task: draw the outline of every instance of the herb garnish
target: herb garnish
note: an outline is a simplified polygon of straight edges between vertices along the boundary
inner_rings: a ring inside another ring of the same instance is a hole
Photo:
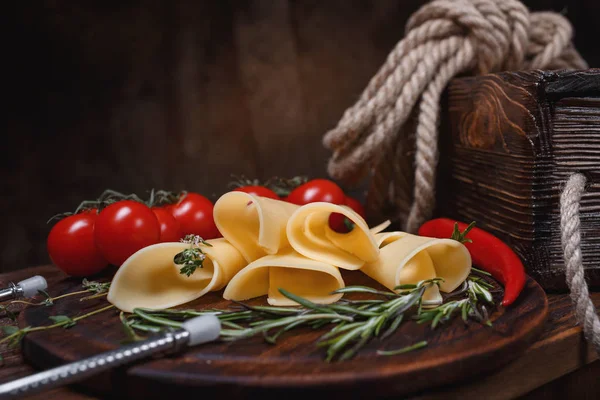
[[[189,277],[190,275],[194,273],[197,268],[203,268],[203,263],[206,257],[200,246],[202,244],[211,247],[213,246],[197,235],[186,235],[181,241],[181,242],[190,244],[190,248],[184,250],[174,256],[174,263],[180,267],[180,274],[184,274]]]
[[[274,344],[282,334],[299,327],[308,327],[313,329],[330,328],[317,341],[317,346],[326,348],[326,361],[350,359],[371,340],[378,338],[382,340],[394,333],[405,320],[414,319],[419,323],[431,323],[432,329],[449,320],[459,312],[465,322],[471,319],[491,326],[485,304],[494,304],[490,290],[494,286],[478,275],[479,271],[473,268],[474,274],[470,275],[462,288],[445,297],[450,298],[466,293],[468,297],[458,300],[454,300],[433,308],[425,308],[421,302],[426,289],[441,282],[441,278],[422,281],[417,284],[400,285],[393,291],[383,291],[365,286],[349,286],[339,289],[333,293],[365,293],[374,295],[378,298],[362,300],[352,300],[344,299],[329,305],[317,304],[283,289],[278,289],[284,296],[298,303],[298,307],[253,306],[236,302],[237,306],[229,310],[209,309],[200,311],[171,309],[157,310],[138,308],[130,314],[120,313],[120,319],[128,342],[147,338],[137,333],[157,333],[165,329],[181,327],[183,321],[197,316],[209,314],[217,315],[224,327],[221,331],[221,341],[233,341],[261,334],[267,342]],[[62,327],[66,329],[72,327],[80,320],[111,309],[114,305],[109,305],[76,317],[61,315],[49,317],[54,323],[46,326],[19,328],[15,326],[2,327],[5,337],[0,340],[0,344],[7,342],[15,346],[27,333]],[[82,285],[86,290],[71,293],[52,298],[48,296],[46,300],[32,305],[52,304],[54,300],[72,295],[91,292],[97,294],[80,300],[107,294],[110,283],[91,282],[84,280]],[[389,356],[417,350],[427,346],[427,342],[422,341],[398,350],[378,351],[378,355]]]
[[[472,240],[468,238],[465,237],[474,226],[475,228],[476,222],[474,221],[467,226],[463,232],[462,231],[461,233],[457,222],[454,225],[454,229],[451,236],[451,239],[458,241],[463,244],[466,243],[472,243]]]
[[[467,292],[468,297],[460,300],[450,301],[431,309],[425,310],[417,316],[417,322],[422,323],[431,322],[432,329],[436,328],[438,324],[447,322],[459,311],[464,322],[467,323],[470,318],[488,326],[492,326],[485,304],[493,305],[493,298],[489,289],[494,288],[491,284],[478,276],[470,275],[464,283],[462,288],[456,293],[447,296],[447,298],[457,294]]]
[[[296,328],[305,327],[317,329],[326,327],[330,329],[317,340],[316,346],[326,348],[326,361],[350,359],[371,340],[378,338],[382,340],[391,335],[400,327],[403,321],[414,319],[419,323],[431,322],[432,330],[441,322],[447,322],[455,315],[457,310],[461,310],[465,322],[471,319],[483,323],[489,324],[488,314],[483,303],[492,302],[492,296],[488,289],[492,287],[486,280],[471,274],[463,288],[449,296],[456,296],[466,293],[468,297],[428,309],[423,306],[422,299],[426,289],[441,282],[440,278],[422,281],[415,285],[402,285],[395,288],[396,292],[379,290],[364,286],[349,286],[338,290],[333,293],[365,293],[374,295],[378,298],[363,300],[351,300],[345,299],[329,305],[317,304],[280,288],[280,293],[297,303],[298,307],[253,306],[236,302],[238,309],[224,310],[213,309],[201,311],[168,309],[164,310],[135,309],[133,313],[121,318],[126,330],[152,333],[166,329],[180,326],[183,321],[203,314],[215,314],[221,321],[224,327],[221,332],[221,341],[233,341],[260,335],[269,343],[275,343],[281,335]],[[393,355],[416,350],[426,346],[427,342],[420,342],[402,349],[387,351],[378,351],[379,355]],[[131,331],[127,335],[132,338]]]

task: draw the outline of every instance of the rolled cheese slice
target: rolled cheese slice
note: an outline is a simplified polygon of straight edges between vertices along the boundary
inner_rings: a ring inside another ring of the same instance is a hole
[[[309,258],[344,269],[353,270],[359,269],[367,262],[375,262],[379,255],[379,249],[374,236],[367,224],[361,216],[348,207],[322,202],[317,202],[305,205],[296,210],[287,223],[287,237],[292,247],[299,253]],[[348,233],[338,233],[329,228],[329,217],[331,213],[341,213],[354,223],[354,229]]]
[[[206,292],[220,290],[229,282],[231,278],[247,264],[239,251],[224,239],[220,238],[206,241],[213,246],[201,246],[206,255],[202,268],[198,268],[189,277],[180,273],[180,267],[174,263],[174,256],[191,246],[186,243],[162,243],[149,246],[142,249],[130,256],[121,266],[113,278],[107,297],[108,301],[124,312],[132,312],[134,308],[151,308],[158,309],[167,308],[183,304],[203,296]]]
[[[277,306],[289,306],[298,304],[279,293],[279,287],[318,304],[332,304],[341,298],[343,294],[332,294],[332,292],[345,286],[339,270],[332,265],[307,258],[290,249],[288,249],[277,255],[268,255],[252,262],[238,273],[229,283],[224,292],[223,297],[228,300],[242,301],[268,294],[268,303]]]
[[[232,191],[221,196],[215,204],[213,212],[215,224],[225,239],[238,249],[248,263],[269,254],[274,254],[290,245],[286,236],[286,225],[290,217],[300,206],[278,200],[256,196],[241,192]]]
[[[446,292],[451,292],[461,285],[470,273],[472,262],[469,251],[463,244],[451,239],[438,239],[414,235],[403,232],[384,232],[376,235],[376,240],[380,247],[380,258],[376,261],[365,265],[361,270],[366,274],[391,290],[395,287],[402,284],[415,284],[420,281],[439,277],[444,279],[438,290],[437,286],[433,286],[426,291],[424,299],[431,303],[441,303],[442,299],[439,290]]]

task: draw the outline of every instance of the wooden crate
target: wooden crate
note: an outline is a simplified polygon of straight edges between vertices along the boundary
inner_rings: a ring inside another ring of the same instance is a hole
[[[552,73],[539,71],[492,74],[480,77],[455,79],[448,87],[446,108],[441,133],[439,175],[436,214],[452,217],[465,221],[477,221],[479,227],[489,230],[512,245],[524,261],[529,273],[547,289],[564,290],[566,286],[560,236],[559,196],[566,180],[573,172],[582,172],[588,177],[588,183],[581,207],[582,252],[588,280],[591,285],[600,287],[600,68],[584,71]]]

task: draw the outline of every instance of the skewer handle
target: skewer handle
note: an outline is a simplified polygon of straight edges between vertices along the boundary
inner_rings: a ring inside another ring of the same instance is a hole
[[[0,385],[0,399],[8,399],[17,398],[76,382],[104,371],[141,359],[149,357],[158,353],[167,353],[178,352],[184,347],[208,342],[218,338],[220,331],[220,322],[215,315],[205,315],[185,322],[182,329],[164,333],[144,341],[131,344],[104,353],[25,377]]]

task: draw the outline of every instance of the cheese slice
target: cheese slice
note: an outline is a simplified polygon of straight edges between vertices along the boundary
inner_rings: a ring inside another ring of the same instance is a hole
[[[472,262],[469,251],[463,244],[451,239],[438,239],[414,235],[403,232],[383,232],[376,235],[376,240],[380,247],[380,258],[374,262],[366,264],[361,270],[366,274],[391,290],[395,287],[402,284],[415,284],[420,281],[439,277],[444,279],[439,288],[435,286],[429,287],[423,298],[430,303],[441,303],[442,299],[439,290],[450,293],[461,285],[470,273]]]
[[[344,269],[353,270],[359,269],[367,262],[373,262],[377,260],[379,252],[375,237],[362,217],[348,207],[322,202],[318,202],[305,205],[296,210],[287,223],[287,237],[292,247],[299,253],[309,258]],[[341,213],[354,223],[354,229],[348,233],[338,233],[329,228],[329,217],[331,213]]]
[[[276,255],[268,255],[252,262],[238,273],[229,283],[224,292],[223,297],[228,300],[242,301],[268,294],[268,303],[277,306],[289,306],[298,304],[279,293],[279,288],[283,288],[289,292],[320,304],[328,304],[336,302],[341,298],[343,294],[332,294],[332,292],[345,286],[344,282],[338,269],[329,264],[307,258],[297,253],[290,248]]]
[[[283,201],[251,195],[243,192],[232,191],[225,194],[219,198],[215,204],[213,212],[215,223],[224,238],[239,250],[248,263],[269,254],[274,254],[290,245],[286,236],[286,225],[290,216],[300,207]]]
[[[224,287],[236,273],[247,264],[239,251],[224,239],[220,238],[206,241],[213,246],[202,246],[202,250],[206,253],[206,258],[203,263],[203,267],[195,270],[189,277],[180,273],[180,267],[174,263],[174,256],[191,246],[186,243],[160,243],[143,248],[128,258],[121,266],[113,278],[107,297],[108,301],[123,311],[132,312],[135,307],[144,308],[163,309],[183,304],[198,298],[210,291],[215,291]]]
[[[391,225],[391,221],[389,220],[387,220],[382,223],[372,228],[370,228],[370,230],[372,234],[376,234],[381,232]]]

